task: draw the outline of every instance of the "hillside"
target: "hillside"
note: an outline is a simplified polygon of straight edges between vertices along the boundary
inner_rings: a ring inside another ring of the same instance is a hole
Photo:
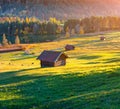
[[[90,35],[92,36],[87,35],[75,37],[67,39],[62,39],[52,42],[43,43],[37,44],[31,51],[32,54],[28,55],[21,51],[19,52],[14,52],[10,53],[0,54],[0,109],[119,109],[120,105],[119,97],[120,95],[120,36],[120,32],[115,32],[113,33],[109,33],[105,34],[106,40],[101,42],[99,39],[100,35]],[[65,66],[50,68],[40,68],[40,64],[36,57],[44,50],[51,50],[64,51],[64,46],[67,44],[71,44],[75,45],[76,49],[72,51],[65,52],[69,57],[67,60],[67,65]]]
[[[62,0],[58,1],[54,0],[50,1],[49,0],[44,3],[45,2],[41,2],[37,3],[37,2],[33,4],[32,2],[26,4],[26,5],[16,2],[9,4],[3,4],[3,6],[1,8],[0,15],[5,16],[11,16],[11,15],[23,17],[27,16],[30,17],[35,16],[41,19],[49,19],[49,17],[55,17],[59,19],[63,19],[78,18],[82,18],[92,16],[120,16],[119,10],[120,10],[119,4],[120,6],[120,1],[118,0],[106,0],[102,1],[98,0]]]

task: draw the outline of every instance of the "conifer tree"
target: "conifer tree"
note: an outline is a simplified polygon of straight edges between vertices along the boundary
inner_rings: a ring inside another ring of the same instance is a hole
[[[8,44],[9,46],[8,41],[5,34],[3,34],[3,38],[2,42],[3,46],[8,46]]]
[[[68,26],[66,29],[65,37],[68,38],[70,37],[70,31]]]
[[[82,26],[80,29],[80,34],[84,34],[84,30]]]
[[[75,35],[75,31],[74,27],[71,31],[71,35],[74,36]]]
[[[18,35],[17,35],[15,40],[15,44],[20,44],[20,40]]]

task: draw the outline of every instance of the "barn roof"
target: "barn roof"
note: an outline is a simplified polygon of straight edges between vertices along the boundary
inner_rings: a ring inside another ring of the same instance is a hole
[[[74,45],[70,45],[68,44],[64,47],[70,49],[75,48],[75,46]]]
[[[50,51],[44,50],[40,55],[40,57],[39,55],[37,59],[44,61],[50,62],[54,62],[58,60],[61,55],[64,55],[66,59],[67,57],[68,59],[68,56],[62,52],[54,51]]]
[[[66,47],[68,46],[69,48],[69,46],[72,47],[70,46],[74,47],[74,45],[67,44]]]

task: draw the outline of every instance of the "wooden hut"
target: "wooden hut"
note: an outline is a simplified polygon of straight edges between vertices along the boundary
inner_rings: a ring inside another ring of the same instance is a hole
[[[73,45],[66,45],[65,48],[66,51],[70,50],[74,50],[75,48],[75,46]]]
[[[100,38],[101,41],[104,41],[105,39],[104,35],[103,37],[102,35]]]
[[[62,66],[66,65],[66,58],[68,58],[68,56],[62,52],[54,51],[48,51],[44,50],[38,57],[37,59],[41,60],[40,61],[41,67],[51,67]]]

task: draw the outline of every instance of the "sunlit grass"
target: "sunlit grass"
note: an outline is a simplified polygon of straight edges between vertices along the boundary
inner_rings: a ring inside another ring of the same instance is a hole
[[[46,43],[36,44],[35,48],[31,50],[32,55],[25,55],[24,52],[16,52],[0,54],[0,109],[80,109],[119,109],[120,104],[119,100],[120,92],[120,78],[119,80],[120,74],[120,41],[119,32],[113,33],[106,34],[106,41],[100,41],[99,36],[81,36],[68,39],[62,39],[54,42],[50,42]],[[40,62],[36,59],[39,54],[44,50],[51,50],[64,51],[64,46],[67,44],[72,44],[76,46],[76,50],[64,52],[69,56],[66,66],[55,67],[49,68],[40,68]]]

